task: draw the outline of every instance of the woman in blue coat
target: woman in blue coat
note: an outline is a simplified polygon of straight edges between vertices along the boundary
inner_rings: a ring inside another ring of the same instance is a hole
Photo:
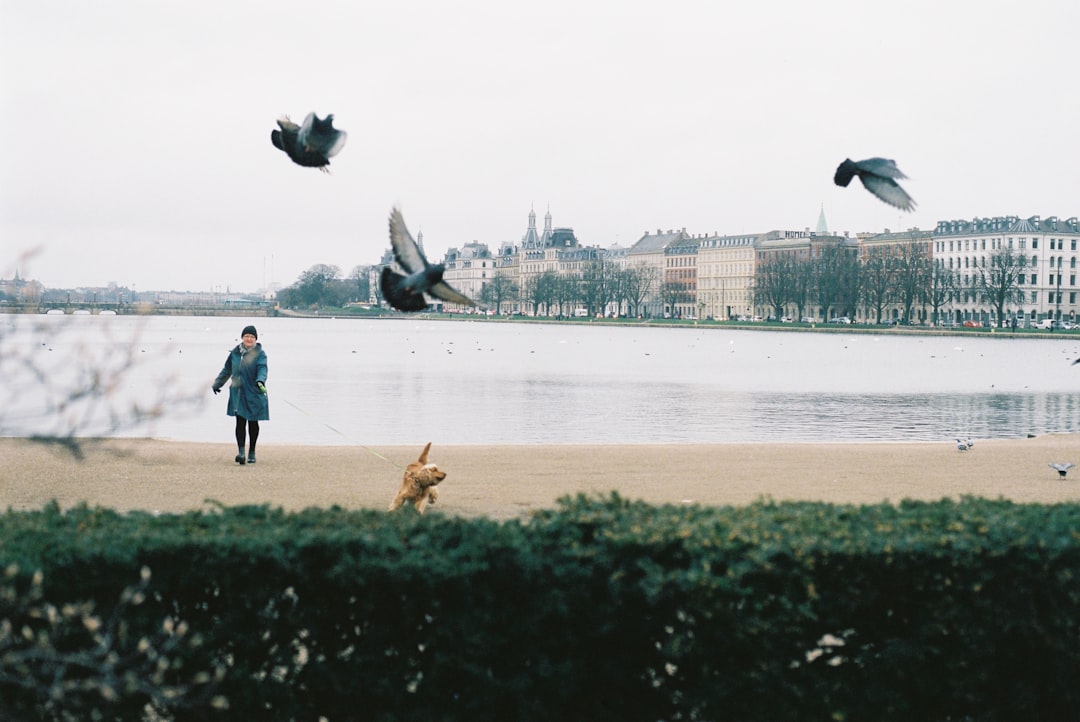
[[[239,451],[234,460],[240,465],[256,463],[255,450],[260,428],[259,421],[269,419],[267,390],[265,385],[268,369],[266,354],[257,340],[257,330],[251,324],[242,330],[241,341],[227,356],[224,366],[212,385],[213,393],[218,394],[227,380],[231,379],[227,414],[236,418],[235,435]],[[250,445],[245,459],[245,431],[250,438]]]

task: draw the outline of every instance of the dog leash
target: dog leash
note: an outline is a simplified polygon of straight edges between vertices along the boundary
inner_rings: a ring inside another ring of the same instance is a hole
[[[369,447],[350,440],[344,433],[330,425],[322,421],[310,413],[301,408],[287,399],[283,399],[285,403],[337,434],[350,443],[350,444],[358,446],[375,456],[400,469],[405,468],[375,451]]]

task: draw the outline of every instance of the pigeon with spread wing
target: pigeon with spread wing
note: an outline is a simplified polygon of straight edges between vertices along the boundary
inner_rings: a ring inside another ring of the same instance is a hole
[[[383,297],[391,306],[402,311],[422,311],[429,305],[424,293],[447,302],[468,306],[477,306],[474,301],[456,291],[442,280],[445,268],[442,264],[430,264],[406,227],[401,211],[394,207],[389,218],[389,227],[391,246],[397,264],[405,271],[405,275],[396,272],[388,266],[383,267],[380,278],[380,286]]]
[[[325,119],[321,119],[314,113],[309,113],[301,126],[297,125],[286,116],[276,121],[280,129],[272,130],[271,137],[273,145],[287,154],[296,164],[306,167],[314,167],[324,172],[328,172],[329,159],[339,153],[344,146],[347,138],[347,132],[333,128],[333,114],[327,115]]]
[[[1050,463],[1047,465],[1056,470],[1061,478],[1066,478],[1068,470],[1074,467],[1074,464],[1070,462],[1061,462],[1057,463]]]
[[[836,170],[834,177],[835,184],[842,187],[847,187],[853,178],[857,176],[867,190],[881,200],[888,204],[905,211],[912,211],[916,203],[895,180],[908,178],[898,168],[893,160],[875,157],[856,162],[846,158]]]

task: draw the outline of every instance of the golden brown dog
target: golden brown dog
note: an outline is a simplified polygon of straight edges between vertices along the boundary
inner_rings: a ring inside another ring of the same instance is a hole
[[[434,504],[438,497],[437,485],[446,478],[447,474],[439,469],[434,463],[428,463],[428,455],[432,442],[428,442],[416,462],[410,463],[406,468],[400,489],[387,510],[393,511],[405,503],[411,502],[419,513],[423,514],[428,503]]]

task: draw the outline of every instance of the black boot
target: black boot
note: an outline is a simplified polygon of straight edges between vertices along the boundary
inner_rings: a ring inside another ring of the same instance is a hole
[[[244,465],[245,463],[244,449],[241,447],[238,453],[235,458],[235,462],[240,465]]]

